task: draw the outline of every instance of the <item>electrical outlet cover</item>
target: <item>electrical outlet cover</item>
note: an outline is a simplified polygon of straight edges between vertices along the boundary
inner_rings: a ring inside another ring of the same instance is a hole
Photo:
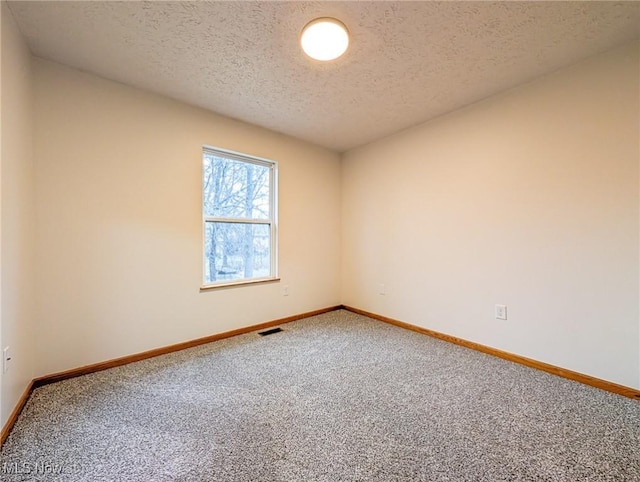
[[[507,319],[507,306],[505,305],[500,305],[496,304],[495,307],[495,317],[496,319],[505,320]]]
[[[9,368],[9,363],[11,359],[10,351],[10,347],[8,346],[3,349],[3,358],[2,363],[3,373],[7,372]]]

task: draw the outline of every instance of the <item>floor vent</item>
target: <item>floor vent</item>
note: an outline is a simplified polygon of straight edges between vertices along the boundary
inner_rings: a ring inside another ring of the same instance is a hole
[[[275,328],[263,331],[257,333],[261,336],[265,336],[269,335],[283,331],[282,329],[278,327],[279,328]]]

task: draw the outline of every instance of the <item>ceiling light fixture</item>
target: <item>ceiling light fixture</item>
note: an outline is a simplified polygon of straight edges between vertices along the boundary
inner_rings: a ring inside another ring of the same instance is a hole
[[[303,51],[310,57],[317,60],[324,61],[334,60],[344,54],[349,45],[349,35],[346,26],[337,19],[325,17],[327,18],[318,18],[310,22],[303,28],[300,41]]]

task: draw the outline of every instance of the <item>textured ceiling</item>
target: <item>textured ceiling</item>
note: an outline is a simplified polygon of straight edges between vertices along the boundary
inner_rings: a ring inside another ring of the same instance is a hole
[[[29,2],[9,1],[9,6],[34,54],[108,78],[156,92],[339,151],[347,150],[432,118],[514,86],[585,57],[640,37],[640,2],[388,2],[105,2]],[[298,40],[303,25],[319,16],[335,16],[347,25],[353,38],[349,51],[339,60],[324,64],[307,58],[300,50]]]

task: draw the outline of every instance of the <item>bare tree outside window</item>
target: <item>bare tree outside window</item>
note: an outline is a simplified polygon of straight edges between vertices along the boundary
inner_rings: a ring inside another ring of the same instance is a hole
[[[275,183],[276,167],[274,162],[254,158],[247,156],[206,148],[203,153],[203,209],[204,231],[204,277],[205,285],[222,284],[246,280],[275,278]]]

